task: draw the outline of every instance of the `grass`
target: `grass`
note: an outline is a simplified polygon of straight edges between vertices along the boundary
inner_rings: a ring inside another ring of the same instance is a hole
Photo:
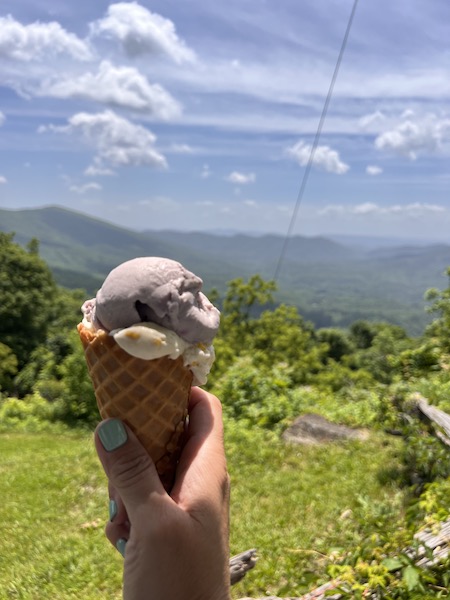
[[[295,596],[306,591],[316,582],[326,579],[326,565],[331,551],[341,552],[355,547],[372,531],[382,528],[387,536],[402,518],[401,492],[385,474],[397,466],[396,454],[398,441],[374,434],[367,443],[355,442],[315,447],[285,446],[268,432],[251,431],[230,422],[227,427],[227,448],[232,485],[232,520],[231,549],[234,554],[254,547],[258,549],[259,560],[254,570],[233,589],[233,597],[274,595]],[[42,600],[53,599],[113,600],[121,598],[121,558],[104,538],[103,527],[107,517],[107,496],[105,480],[93,448],[91,436],[85,433],[27,434],[12,433],[0,435],[0,484],[3,495],[0,505],[0,521],[2,525],[0,559],[0,599]]]

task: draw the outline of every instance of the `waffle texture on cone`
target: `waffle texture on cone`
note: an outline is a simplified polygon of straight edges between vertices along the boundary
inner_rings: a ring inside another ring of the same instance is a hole
[[[89,374],[93,384],[101,418],[119,418],[130,426],[153,460],[164,486],[169,490],[172,485],[180,450],[188,408],[189,396],[193,378],[192,372],[184,366],[182,357],[175,360],[165,357],[149,361],[134,357],[122,350],[113,337],[102,331],[94,332],[86,328],[80,323],[77,328],[84,348]]]

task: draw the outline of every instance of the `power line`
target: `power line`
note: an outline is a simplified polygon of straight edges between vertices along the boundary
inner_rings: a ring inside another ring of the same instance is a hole
[[[359,0],[354,0],[353,6],[350,15],[333,74],[316,132],[307,164],[305,169],[297,198],[289,225],[283,244],[274,275],[274,281],[278,279],[279,274],[295,224],[300,205],[302,201],[314,158],[318,145],[336,81],[347,43]]]

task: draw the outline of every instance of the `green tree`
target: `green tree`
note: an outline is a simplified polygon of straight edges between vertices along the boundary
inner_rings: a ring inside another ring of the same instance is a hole
[[[222,310],[220,330],[214,342],[216,353],[216,361],[213,368],[212,377],[219,377],[242,353],[247,352],[251,342],[251,338],[262,309],[266,305],[273,302],[273,293],[276,288],[275,282],[263,280],[259,275],[253,275],[248,281],[238,278],[228,282],[228,288],[222,303]]]
[[[6,345],[0,342],[0,392],[3,390],[7,390],[11,389],[13,380],[17,372],[17,359],[11,349]]]
[[[273,303],[273,293],[276,289],[276,283],[273,281],[266,281],[259,275],[254,275],[246,282],[240,277],[229,282],[227,292],[223,304],[224,319],[226,320],[227,326],[231,324],[244,327],[248,327],[250,320],[258,315],[260,308],[269,303]]]
[[[436,338],[444,352],[450,352],[450,284],[449,287],[442,291],[434,288],[427,291],[426,295],[426,299],[432,303],[428,310],[431,313],[437,314],[437,318],[430,324],[426,331],[426,336]],[[450,282],[450,266],[446,272]]]
[[[355,345],[350,338],[346,331],[336,328],[323,328],[317,331],[317,337],[318,341],[327,345],[326,357],[338,362],[343,358],[343,356],[351,354],[355,349]]]
[[[9,347],[17,358],[18,368],[22,368],[28,360],[32,351],[46,339],[47,331],[53,317],[54,301],[57,291],[57,286],[47,265],[38,255],[38,243],[33,239],[26,250],[14,242],[14,233],[0,233],[0,342]]]

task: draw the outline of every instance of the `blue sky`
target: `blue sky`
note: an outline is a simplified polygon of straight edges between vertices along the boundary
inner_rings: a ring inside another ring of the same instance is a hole
[[[135,229],[231,230],[286,233],[352,6],[351,0],[230,0],[226,2],[165,0],[131,2],[36,0],[2,0],[0,11],[0,208],[16,209],[58,204]],[[305,236],[332,233],[449,240],[450,225],[450,5],[448,0],[411,0],[360,2],[294,231]]]

